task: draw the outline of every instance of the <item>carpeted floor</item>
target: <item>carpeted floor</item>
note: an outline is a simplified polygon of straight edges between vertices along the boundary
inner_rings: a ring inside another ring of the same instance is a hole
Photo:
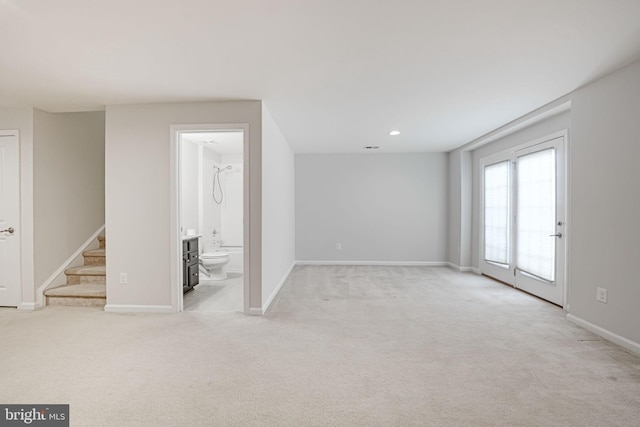
[[[34,313],[0,308],[0,403],[70,403],[72,426],[636,426],[640,424],[640,358],[566,321],[561,309],[488,279],[443,268],[410,267],[296,266],[271,310],[262,318],[233,313],[185,312],[177,315],[115,314],[88,308],[49,307]]]

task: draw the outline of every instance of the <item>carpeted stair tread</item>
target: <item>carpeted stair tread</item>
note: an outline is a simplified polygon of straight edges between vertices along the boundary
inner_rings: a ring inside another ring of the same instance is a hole
[[[62,297],[85,298],[106,298],[106,285],[102,284],[76,284],[72,285],[64,285],[46,290],[44,293],[47,297]]]
[[[61,306],[94,307],[103,308],[106,303],[106,237],[104,231],[98,236],[99,249],[88,249],[83,251],[84,265],[69,268],[65,270],[66,280],[66,284],[45,290],[44,295],[46,305]]]
[[[65,270],[65,275],[70,276],[76,275],[79,276],[106,276],[106,266],[102,265],[95,266],[91,266],[83,265],[85,266],[73,267]]]
[[[106,249],[93,249],[91,250],[87,250],[83,252],[83,255],[86,256],[98,257],[102,257],[106,256]]]

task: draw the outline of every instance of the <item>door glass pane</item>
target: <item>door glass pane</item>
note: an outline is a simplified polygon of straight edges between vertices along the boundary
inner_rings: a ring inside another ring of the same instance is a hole
[[[486,261],[508,265],[509,263],[509,243],[510,239],[509,222],[510,213],[509,192],[509,172],[510,160],[485,167],[484,174],[484,256]]]
[[[549,281],[555,281],[555,237],[549,237],[555,233],[556,207],[556,192],[555,149],[552,148],[519,157],[517,161],[517,229],[517,266],[520,270]]]

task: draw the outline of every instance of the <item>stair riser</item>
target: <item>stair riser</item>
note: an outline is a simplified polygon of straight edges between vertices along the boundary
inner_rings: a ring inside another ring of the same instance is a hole
[[[106,284],[106,276],[71,275],[67,275],[67,284]]]
[[[105,251],[106,243],[106,237],[103,235],[98,236],[99,248],[102,251],[93,249],[84,251],[83,255],[84,259],[84,266],[72,267],[65,271],[66,277],[66,284],[45,291],[45,301],[46,305],[57,306],[71,306],[104,308],[106,304],[105,288],[106,282],[105,265],[106,267],[106,255]]]
[[[102,256],[84,256],[84,265],[106,265],[106,257]]]
[[[104,307],[106,304],[106,298],[97,298],[75,297],[46,297],[46,304],[50,306],[69,306],[92,307]]]

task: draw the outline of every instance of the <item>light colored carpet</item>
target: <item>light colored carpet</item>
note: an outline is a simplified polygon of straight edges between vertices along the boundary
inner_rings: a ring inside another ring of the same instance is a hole
[[[441,268],[411,267],[352,267],[296,266],[271,311],[262,317],[247,317],[242,314],[187,312],[176,315],[116,314],[87,308],[51,307],[35,312],[0,309],[0,403],[70,403],[71,426],[637,426],[640,421],[640,358],[566,321],[559,308],[485,278]]]

